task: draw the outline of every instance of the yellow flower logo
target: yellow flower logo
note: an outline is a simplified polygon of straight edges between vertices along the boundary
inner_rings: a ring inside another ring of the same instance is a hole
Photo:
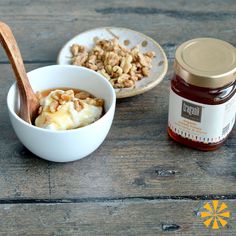
[[[228,207],[223,201],[220,205],[218,200],[213,200],[212,203],[205,203],[203,207],[208,211],[201,212],[200,216],[202,217],[200,218],[206,218],[205,222],[204,220],[204,224],[207,228],[208,227],[211,225],[212,225],[212,229],[219,229],[219,225],[221,225],[223,228],[228,222],[224,219],[230,217],[230,212],[224,210],[228,208]]]

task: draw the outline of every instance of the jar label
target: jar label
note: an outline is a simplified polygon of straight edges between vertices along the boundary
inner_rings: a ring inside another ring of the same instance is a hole
[[[209,105],[195,102],[182,97],[178,95],[170,88],[169,114],[168,123],[170,129],[175,133],[185,138],[195,141],[206,143],[216,143],[222,140],[229,134],[232,129],[234,125],[235,120],[236,104],[236,93],[232,98],[226,102],[222,104],[216,105]]]

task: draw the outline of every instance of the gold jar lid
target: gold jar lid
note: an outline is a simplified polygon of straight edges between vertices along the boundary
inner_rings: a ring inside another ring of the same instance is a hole
[[[224,41],[212,38],[198,38],[186,42],[179,46],[176,51],[175,58],[174,66],[176,74],[178,75],[188,83],[196,86],[210,88],[217,88],[222,87],[236,80],[236,48],[230,44]]]

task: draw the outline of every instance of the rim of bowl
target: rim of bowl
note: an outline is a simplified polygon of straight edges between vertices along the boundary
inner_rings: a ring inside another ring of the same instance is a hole
[[[39,127],[36,126],[28,123],[18,116],[14,110],[9,104],[10,97],[9,96],[10,90],[12,90],[14,86],[17,88],[17,82],[14,82],[10,87],[7,94],[7,105],[8,109],[11,113],[18,121],[31,128],[34,129],[44,132],[46,132],[58,134],[66,133],[77,132],[78,130],[85,129],[94,125],[99,122],[99,123],[111,112],[111,108],[116,105],[116,96],[114,88],[112,86],[106,78],[100,74],[90,69],[84,67],[71,65],[51,65],[47,66],[41,67],[35,69],[28,72],[27,71],[27,75],[32,72],[50,67],[60,68],[64,67],[66,68],[70,68],[82,70],[86,70],[93,74],[100,77],[108,86],[111,90],[112,100],[111,104],[109,108],[101,118],[90,124],[85,126],[73,129],[65,130],[52,130]]]

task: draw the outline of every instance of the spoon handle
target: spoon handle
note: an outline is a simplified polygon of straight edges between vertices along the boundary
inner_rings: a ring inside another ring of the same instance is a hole
[[[36,108],[29,107],[33,104],[37,103],[37,98],[32,89],[27,76],[24,65],[22,57],[16,41],[12,32],[9,26],[4,23],[0,21],[0,41],[8,57],[11,64],[17,81],[20,97],[20,117],[26,121],[26,122],[31,123],[32,113],[32,111]]]

